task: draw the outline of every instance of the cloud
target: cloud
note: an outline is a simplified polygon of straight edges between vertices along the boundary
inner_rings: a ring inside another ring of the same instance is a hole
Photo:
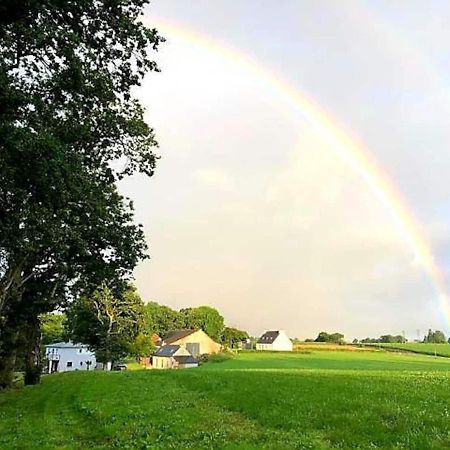
[[[232,191],[234,188],[234,183],[231,177],[222,170],[217,168],[202,168],[194,172],[193,177],[196,182],[207,187],[217,189],[223,191]]]

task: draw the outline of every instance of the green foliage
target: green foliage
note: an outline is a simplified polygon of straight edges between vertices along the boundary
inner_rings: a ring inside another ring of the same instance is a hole
[[[23,332],[31,323],[36,327],[38,314],[52,311],[68,299],[90,292],[104,280],[117,292],[124,287],[138,261],[145,257],[146,245],[142,228],[134,223],[132,203],[117,193],[116,180],[138,171],[152,176],[157,161],[153,151],[156,143],[153,132],[143,119],[144,109],[132,96],[133,89],[139,85],[145,73],[158,68],[150,58],[150,51],[157,48],[162,39],[154,29],[147,29],[140,20],[146,0],[114,1],[99,0],[14,2],[8,0],[0,4],[0,191],[0,380],[0,387],[9,383],[15,354],[23,340],[27,340],[27,353],[32,354],[38,330]]]
[[[135,288],[131,286],[121,295],[114,295],[106,285],[102,285],[99,289],[94,292],[91,297],[82,296],[71,304],[67,311],[68,327],[72,340],[86,344],[95,351],[97,360],[104,363],[118,360],[129,354],[135,354],[138,350],[137,345],[143,345],[141,338],[136,342],[141,330],[143,318],[143,304]]]
[[[171,331],[181,328],[183,325],[180,313],[167,306],[159,304],[155,302],[150,302],[145,304],[144,311],[143,330],[148,334],[156,333],[158,335],[162,337],[166,335]]]
[[[438,330],[434,331],[430,329],[429,330],[427,336],[425,336],[424,341],[426,343],[446,343],[447,341],[444,333],[443,332]]]
[[[226,344],[230,347],[235,347],[238,343],[243,342],[250,337],[246,331],[245,331],[230,327],[225,327],[222,333],[222,342]]]
[[[208,306],[200,306],[200,307],[180,309],[180,312],[183,328],[192,329],[201,329],[213,339],[220,342],[224,327],[224,319],[216,309]]]
[[[334,333],[330,334],[326,332],[320,332],[314,342],[340,343],[344,343],[344,335],[340,333]]]
[[[138,357],[142,357],[151,355],[155,350],[155,345],[152,340],[152,336],[143,333],[139,333],[129,347],[128,352],[130,356]]]
[[[402,343],[407,342],[403,335],[393,335],[387,334],[389,335],[383,335],[378,338],[368,338],[368,337],[361,340],[361,343]]]
[[[41,342],[43,346],[50,344],[67,340],[66,324],[67,318],[66,314],[51,313],[47,313],[40,316],[41,330]]]

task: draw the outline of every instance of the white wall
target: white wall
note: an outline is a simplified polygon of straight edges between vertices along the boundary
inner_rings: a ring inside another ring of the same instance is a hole
[[[95,354],[84,347],[80,348],[73,347],[71,348],[67,348],[47,347],[46,352],[46,356],[49,361],[49,372],[51,369],[51,358],[58,359],[59,361],[57,372],[63,372],[79,370],[94,370],[96,363]],[[87,360],[91,362],[91,365],[86,364]]]
[[[292,342],[284,331],[279,331],[279,335],[278,336],[274,341],[272,345],[272,349],[276,351],[291,351],[293,350],[293,346]]]
[[[256,350],[277,351],[293,351],[293,346],[292,342],[284,331],[280,330],[278,335],[276,339],[271,344],[267,343],[256,343]]]

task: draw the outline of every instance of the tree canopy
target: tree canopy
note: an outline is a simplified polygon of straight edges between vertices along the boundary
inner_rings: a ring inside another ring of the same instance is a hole
[[[58,342],[66,341],[67,337],[66,326],[67,317],[65,314],[53,313],[45,313],[40,316],[41,330],[42,335],[41,340],[42,345],[46,345]]]
[[[130,286],[120,295],[116,295],[104,284],[93,293],[91,297],[83,296],[73,302],[67,310],[69,336],[76,342],[81,342],[88,345],[91,349],[95,351],[97,360],[104,363],[115,361],[131,353],[135,353],[137,345],[136,339],[142,331],[143,311],[143,303],[135,288]],[[139,338],[139,345],[142,345],[141,338]]]
[[[0,327],[0,387],[10,383],[17,347],[21,338],[18,331],[32,326],[27,341],[36,340],[39,314],[50,311],[69,300],[92,292],[104,280],[114,292],[120,292],[128,281],[137,262],[147,254],[142,228],[134,223],[132,203],[118,194],[115,181],[136,171],[152,176],[157,158],[153,150],[156,145],[153,131],[144,121],[142,107],[132,94],[133,88],[139,85],[145,73],[158,68],[150,56],[162,40],[156,30],[146,28],[139,19],[147,0],[81,0],[76,2],[8,0],[0,5]]]
[[[181,315],[179,312],[167,306],[158,304],[157,302],[147,302],[144,307],[144,323],[143,328],[147,334],[155,333],[160,336],[163,337],[171,331],[176,330],[183,327]]]
[[[319,342],[338,343],[343,343],[344,341],[344,335],[340,333],[334,333],[320,332],[315,340],[315,342]]]
[[[225,327],[222,333],[222,342],[230,347],[234,347],[237,344],[244,341],[249,338],[248,332],[231,327]]]
[[[443,332],[438,330],[434,331],[430,329],[429,330],[427,334],[424,339],[424,342],[433,343],[446,343],[447,341],[444,333]]]
[[[216,309],[208,306],[202,306],[198,307],[185,308],[180,310],[181,320],[184,328],[193,329],[200,328],[208,334],[213,339],[219,341],[222,339],[222,334],[224,327],[224,318]]]

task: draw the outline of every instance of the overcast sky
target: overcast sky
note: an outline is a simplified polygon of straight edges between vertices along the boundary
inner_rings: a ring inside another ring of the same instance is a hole
[[[138,95],[147,109],[147,118],[160,143],[157,173],[150,180],[138,175],[120,184],[121,191],[135,201],[136,219],[144,224],[152,258],[136,269],[136,282],[143,298],[176,307],[207,304],[219,308],[228,323],[257,334],[266,329],[285,329],[291,337],[313,337],[322,330],[343,332],[348,338],[402,332],[413,338],[431,328],[449,329],[430,277],[415,262],[389,215],[361,178],[339,159],[302,115],[290,108],[285,98],[245,65],[206,43],[211,41],[241,53],[242,58],[257,62],[296,89],[305,93],[362,142],[401,193],[432,248],[439,268],[447,279],[450,265],[450,79],[450,2],[409,1],[233,0],[153,0],[146,17],[167,39],[155,56],[163,72],[149,75]],[[201,37],[202,43],[186,38],[186,29]]]

